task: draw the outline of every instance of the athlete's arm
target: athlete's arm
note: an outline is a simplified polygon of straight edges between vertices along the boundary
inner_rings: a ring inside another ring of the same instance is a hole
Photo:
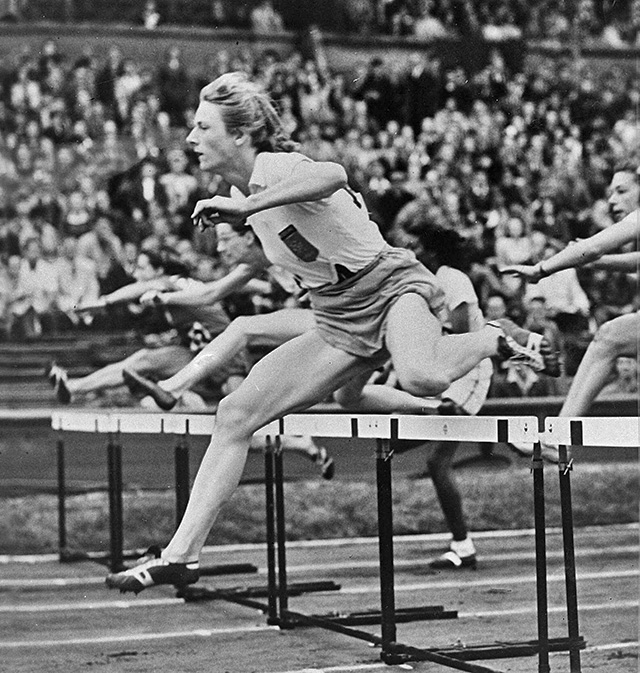
[[[541,278],[565,269],[580,266],[594,262],[607,253],[618,249],[625,244],[636,240],[640,231],[640,211],[635,210],[620,221],[590,237],[573,243],[566,248],[550,258],[533,266],[521,265],[508,266],[501,269],[501,273],[511,273],[523,277],[532,282],[536,282]]]
[[[259,212],[283,205],[318,200],[326,197],[347,186],[347,177],[345,169],[339,164],[332,162],[319,162],[301,161],[289,177],[257,193],[243,198],[238,196],[230,197],[215,196],[209,199],[197,201],[191,218],[198,218],[205,213],[210,223],[227,222],[237,226],[245,223],[247,217]]]
[[[243,263],[235,267],[231,272],[220,279],[194,287],[174,292],[158,294],[158,300],[168,306],[198,306],[216,303],[230,294],[244,287],[254,276],[256,272],[256,268],[248,264]]]
[[[604,255],[597,260],[588,265],[591,268],[601,270],[619,271],[626,272],[636,272],[640,266],[640,252],[632,252],[616,254],[608,254]]]
[[[105,307],[113,304],[133,302],[139,300],[144,294],[154,291],[160,292],[169,288],[169,279],[165,278],[157,278],[144,281],[136,282],[122,287],[109,294],[103,295],[94,302],[86,303],[76,309],[77,312],[85,312]]]

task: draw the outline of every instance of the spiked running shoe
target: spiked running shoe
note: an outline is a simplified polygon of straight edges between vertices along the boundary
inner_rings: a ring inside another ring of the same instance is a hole
[[[449,550],[429,563],[429,567],[436,570],[458,570],[468,568],[475,570],[477,567],[477,559],[475,554],[471,554],[466,556],[459,556],[456,552]]]
[[[186,563],[171,563],[161,558],[151,558],[128,570],[107,575],[106,580],[107,587],[113,589],[119,589],[121,593],[133,592],[137,595],[146,588],[159,585],[172,585],[179,589],[197,582],[200,574],[198,562]]]
[[[517,326],[513,321],[503,318],[486,323],[501,330],[502,334],[499,339],[498,348],[498,356],[505,360],[511,360],[525,365],[536,371],[555,377],[560,376],[560,366],[557,352],[552,351],[549,342],[544,336]]]
[[[150,396],[161,409],[168,411],[172,409],[178,403],[178,398],[162,388],[151,380],[144,377],[131,370],[123,369],[123,378],[126,385],[133,394],[140,393]]]

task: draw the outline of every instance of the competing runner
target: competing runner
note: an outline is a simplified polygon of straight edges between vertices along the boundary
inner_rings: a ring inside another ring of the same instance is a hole
[[[545,341],[505,320],[472,333],[442,337],[443,293],[433,276],[409,251],[389,246],[367,214],[362,198],[349,190],[345,170],[333,162],[315,162],[295,151],[268,96],[241,73],[227,73],[202,89],[192,131],[187,138],[199,158],[201,169],[221,175],[232,187],[231,197],[216,196],[197,202],[193,215],[213,223],[224,221],[238,227],[250,225],[271,262],[293,273],[309,295],[317,327],[277,348],[260,360],[237,390],[221,400],[212,437],[197,474],[188,505],[178,529],[160,557],[146,560],[135,568],[106,576],[108,587],[137,592],[156,584],[188,585],[199,579],[198,557],[222,504],[230,497],[240,480],[252,435],[271,420],[313,405],[352,379],[391,359],[402,389],[418,396],[437,395],[487,357],[516,358],[539,370],[558,375],[556,359]]]
[[[535,265],[516,265],[503,268],[502,273],[515,274],[533,283],[564,269],[588,265],[592,268],[637,273],[640,265],[640,252],[616,252],[623,246],[630,243],[637,245],[640,241],[640,223],[638,169],[635,164],[626,164],[615,168],[610,185],[609,208],[616,222],[593,236],[573,243],[559,253]],[[622,355],[637,358],[640,335],[640,313],[636,311],[613,319],[600,326],[586,351],[575,375],[560,413],[563,417],[577,417],[586,415],[591,405],[614,372],[616,359]],[[557,447],[543,446],[547,459],[557,462]],[[530,453],[533,447],[519,444],[516,449]]]

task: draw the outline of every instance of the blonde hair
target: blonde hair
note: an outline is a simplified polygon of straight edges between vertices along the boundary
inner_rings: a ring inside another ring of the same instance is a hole
[[[200,93],[200,100],[219,105],[225,126],[229,132],[239,131],[248,133],[252,140],[253,146],[260,152],[289,152],[297,149],[297,145],[285,131],[275,107],[268,94],[252,81],[242,72],[231,72],[222,75],[204,87]]]

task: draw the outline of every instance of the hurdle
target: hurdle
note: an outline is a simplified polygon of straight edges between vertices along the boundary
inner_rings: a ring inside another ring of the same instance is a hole
[[[471,673],[497,673],[495,669],[473,661],[538,655],[538,672],[549,673],[549,652],[578,651],[587,645],[577,631],[577,620],[568,637],[550,638],[548,620],[545,517],[543,461],[537,417],[478,417],[308,413],[290,415],[272,422],[255,434],[265,438],[265,496],[267,539],[267,587],[247,590],[212,590],[201,587],[187,587],[178,594],[187,601],[225,600],[258,609],[267,615],[268,623],[287,629],[303,626],[316,626],[365,641],[381,648],[381,660],[389,665],[411,661],[428,661]],[[397,641],[397,624],[413,621],[456,618],[458,613],[438,605],[404,609],[396,606],[393,548],[392,473],[393,441],[406,439],[454,441],[531,443],[534,447],[532,463],[535,537],[537,639],[520,642],[497,642],[461,648],[412,647]],[[375,439],[378,530],[380,574],[380,609],[346,615],[310,615],[289,609],[289,598],[311,591],[340,590],[334,583],[310,583],[301,587],[290,584],[287,578],[282,436],[302,434],[323,437]],[[185,414],[57,412],[52,419],[52,427],[59,431],[58,447],[62,447],[62,435],[66,430],[108,434],[108,456],[111,475],[110,494],[112,567],[121,541],[122,516],[121,511],[122,491],[121,434],[154,432],[182,437],[184,445],[189,434],[210,434],[213,427],[213,416]],[[354,627],[368,624],[380,625],[380,636]],[[254,599],[267,596],[266,604]],[[572,548],[567,555],[574,557]]]
[[[256,433],[266,438],[265,469],[267,530],[268,601],[266,605],[250,603],[267,614],[268,623],[287,629],[305,625],[323,628],[366,641],[381,648],[381,659],[390,665],[412,661],[429,661],[459,670],[482,673],[496,670],[471,661],[479,659],[513,658],[538,654],[538,670],[543,673],[550,671],[549,653],[586,647],[584,640],[578,635],[572,638],[549,638],[547,597],[543,465],[536,417],[514,418],[470,417],[321,414],[292,414],[269,424]],[[416,648],[397,642],[397,624],[413,621],[457,618],[457,613],[438,605],[406,609],[396,607],[394,582],[391,459],[393,455],[392,441],[400,439],[489,442],[528,442],[534,445],[533,461],[537,615],[538,639],[513,643],[502,642],[463,648]],[[367,438],[376,440],[376,468],[380,580],[380,610],[338,615],[310,615],[289,609],[289,589],[286,566],[285,513],[283,487],[283,454],[279,438],[288,434],[307,434],[320,437]],[[187,586],[180,594],[186,600],[235,599],[218,591]],[[368,624],[380,624],[381,636],[354,628]]]
[[[545,421],[545,441],[558,447],[559,488],[560,492],[567,605],[567,621],[569,638],[573,643],[579,634],[579,624],[573,536],[573,516],[572,511],[570,474],[574,465],[570,449],[591,446],[618,448],[640,447],[640,419],[636,417],[616,417],[614,426],[612,417],[547,417]],[[570,672],[580,671],[580,647],[570,647]]]
[[[215,419],[209,414],[165,414],[130,412],[122,410],[117,413],[106,412],[74,411],[53,411],[51,418],[51,427],[57,433],[56,448],[57,475],[58,553],[60,562],[91,560],[106,564],[113,573],[125,568],[124,560],[139,557],[141,552],[124,553],[123,496],[122,434],[157,434],[177,437],[174,452],[175,493],[176,507],[176,527],[181,520],[189,498],[189,438],[196,435],[211,435]],[[66,502],[67,498],[66,477],[66,453],[64,439],[64,432],[76,432],[106,435],[109,518],[109,551],[105,553],[73,550],[68,547]],[[202,575],[218,575],[242,573],[257,573],[257,568],[252,564],[221,564],[200,569]]]

